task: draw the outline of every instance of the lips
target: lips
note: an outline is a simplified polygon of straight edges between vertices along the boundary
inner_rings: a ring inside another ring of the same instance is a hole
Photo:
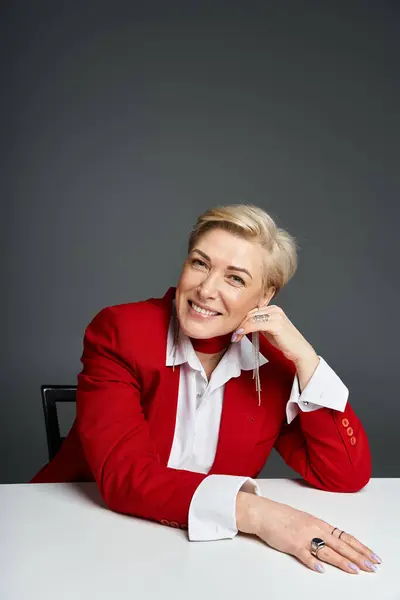
[[[201,313],[200,313],[193,308],[193,304],[194,304],[199,307],[211,312],[216,313],[215,315],[206,315],[209,316],[219,316],[222,314],[218,311],[216,311],[209,308],[207,308],[190,300],[188,300],[188,303],[192,310],[198,314],[203,314]]]

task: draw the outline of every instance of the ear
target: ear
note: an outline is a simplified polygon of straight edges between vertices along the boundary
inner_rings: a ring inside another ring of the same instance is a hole
[[[267,306],[274,296],[276,292],[276,288],[275,287],[271,287],[266,294],[263,294],[260,298],[260,300],[258,306],[261,307]]]

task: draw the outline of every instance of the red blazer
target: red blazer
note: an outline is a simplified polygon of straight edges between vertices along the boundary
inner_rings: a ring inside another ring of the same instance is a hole
[[[67,437],[58,453],[30,482],[35,483],[95,480],[105,502],[111,510],[186,528],[190,503],[195,490],[207,475],[199,473],[167,467],[175,429],[180,368],[165,367],[167,334],[175,288],[170,288],[163,298],[123,304],[104,308],[91,321],[85,331],[82,358],[83,368],[77,377],[77,416]],[[302,412],[288,425],[286,421],[286,407],[296,370],[294,364],[260,335],[260,351],[270,361],[260,368],[261,402],[260,407],[251,371],[242,371],[240,377],[231,379],[226,383],[216,456],[209,474],[227,474],[257,477],[274,446],[287,464],[315,488],[334,492],[355,492],[365,486],[371,477],[371,456],[367,436],[361,423],[348,401],[344,412],[323,408],[308,413]]]

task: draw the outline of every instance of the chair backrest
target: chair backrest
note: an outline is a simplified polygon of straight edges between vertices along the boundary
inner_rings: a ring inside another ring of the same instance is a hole
[[[65,437],[61,437],[60,432],[57,408],[57,402],[76,402],[76,394],[77,386],[49,385],[42,385],[41,390],[46,432],[49,460],[52,460],[60,448]]]

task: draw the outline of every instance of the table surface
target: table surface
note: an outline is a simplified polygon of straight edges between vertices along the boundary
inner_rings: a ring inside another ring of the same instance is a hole
[[[204,542],[188,542],[187,531],[164,526],[158,523],[112,512],[105,505],[95,483],[25,484],[0,485],[0,600],[56,600],[146,599],[212,600],[218,597],[241,600],[245,598],[273,600],[312,598],[339,599],[341,594],[358,599],[400,600],[400,578],[398,574],[400,554],[400,478],[374,479],[360,492],[351,494],[337,494],[313,489],[301,480],[277,479],[258,479],[262,495],[311,513],[353,534],[376,552],[383,560],[376,573],[348,574],[326,563],[324,574],[313,572],[293,557],[275,550],[254,536],[239,534],[233,539]]]

